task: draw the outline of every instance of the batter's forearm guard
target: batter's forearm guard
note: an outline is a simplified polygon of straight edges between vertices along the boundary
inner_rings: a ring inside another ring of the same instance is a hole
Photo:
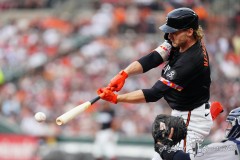
[[[163,63],[163,59],[160,54],[156,51],[155,50],[151,52],[147,55],[139,59],[138,62],[142,65],[143,71],[144,72],[146,72],[153,68],[157,67],[158,66],[162,63]]]

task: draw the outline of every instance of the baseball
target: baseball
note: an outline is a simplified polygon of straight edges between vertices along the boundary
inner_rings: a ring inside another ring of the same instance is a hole
[[[46,115],[42,112],[37,112],[34,117],[35,117],[36,121],[41,122],[45,121],[46,119]]]

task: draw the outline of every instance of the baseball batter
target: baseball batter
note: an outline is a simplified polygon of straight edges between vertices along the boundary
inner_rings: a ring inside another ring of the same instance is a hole
[[[110,82],[107,87],[98,89],[98,95],[104,100],[114,103],[124,102],[129,103],[144,103],[155,102],[162,98],[164,98],[172,109],[172,115],[182,117],[184,119],[188,129],[187,136],[178,147],[187,152],[194,152],[198,146],[209,133],[212,125],[212,118],[209,110],[210,86],[211,83],[210,74],[209,60],[207,51],[202,41],[203,35],[203,31],[198,21],[198,16],[194,11],[189,8],[178,8],[168,13],[165,25],[160,26],[160,30],[164,32],[166,41],[150,53],[136,61],[133,62],[113,78]],[[124,84],[126,79],[132,75],[144,73],[160,65],[165,61],[167,62],[163,70],[161,76],[151,88],[137,90],[129,93],[118,95],[112,91],[120,91]],[[157,152],[156,152],[152,160],[162,160]],[[194,154],[190,154],[192,159]]]

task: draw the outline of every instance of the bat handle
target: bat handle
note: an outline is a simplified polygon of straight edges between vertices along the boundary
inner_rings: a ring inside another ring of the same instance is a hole
[[[99,100],[100,98],[100,96],[98,96],[89,101],[92,105],[93,104]]]
[[[89,101],[92,105],[93,104],[98,101],[98,100],[102,97],[98,96]],[[109,89],[112,91],[115,89],[112,87]],[[102,96],[104,93],[101,93]]]

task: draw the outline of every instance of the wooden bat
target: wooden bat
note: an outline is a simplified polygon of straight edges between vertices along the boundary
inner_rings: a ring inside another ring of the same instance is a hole
[[[98,96],[96,97],[91,100],[84,103],[73,108],[60,116],[56,119],[56,123],[57,125],[61,125],[65,124],[80,114],[80,113],[84,111],[89,107],[100,99],[100,96]]]

